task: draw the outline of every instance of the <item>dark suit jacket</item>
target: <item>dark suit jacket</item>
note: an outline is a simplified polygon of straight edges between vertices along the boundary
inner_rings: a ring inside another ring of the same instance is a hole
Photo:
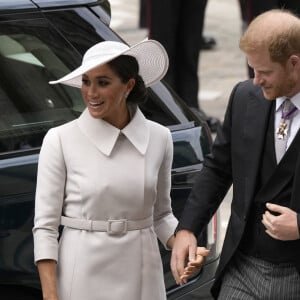
[[[231,214],[224,242],[219,265],[217,270],[215,283],[212,289],[212,293],[216,297],[219,291],[223,271],[237,249],[242,237],[252,202],[255,197],[257,180],[268,122],[268,118],[272,104],[270,100],[264,98],[260,87],[254,86],[252,80],[248,80],[235,86],[230,97],[221,132],[217,136],[210,155],[205,160],[203,169],[197,179],[180,221],[178,229],[188,229],[198,234],[210,220],[222,201],[231,185],[233,183],[233,194]],[[295,170],[292,197],[293,208],[299,212],[300,208],[296,200],[300,198],[300,186],[295,184],[299,180],[300,172],[300,157],[297,150],[292,166]],[[276,197],[276,188],[266,188],[262,198],[271,199]]]

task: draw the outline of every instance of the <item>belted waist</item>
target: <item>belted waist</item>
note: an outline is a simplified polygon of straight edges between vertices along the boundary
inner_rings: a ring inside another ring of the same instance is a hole
[[[100,220],[91,220],[83,219],[61,216],[61,225],[63,225],[71,228],[84,230],[91,231],[95,231],[106,232],[110,235],[120,235],[124,234],[128,231],[138,230],[146,228],[151,227],[153,223],[153,219],[152,215],[149,217],[144,219],[138,220],[119,219],[115,220],[114,219],[110,219],[106,221]]]

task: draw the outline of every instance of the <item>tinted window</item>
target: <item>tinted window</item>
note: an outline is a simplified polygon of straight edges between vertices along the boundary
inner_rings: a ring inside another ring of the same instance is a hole
[[[3,22],[0,28],[0,68],[1,72],[0,89],[0,153],[31,149],[40,146],[43,138],[48,129],[71,120],[78,116],[84,107],[79,90],[61,85],[49,85],[48,81],[58,78],[75,68],[81,60],[81,56],[57,34],[49,29],[45,22],[40,20],[30,20],[30,24],[25,21],[16,21],[12,24]]]

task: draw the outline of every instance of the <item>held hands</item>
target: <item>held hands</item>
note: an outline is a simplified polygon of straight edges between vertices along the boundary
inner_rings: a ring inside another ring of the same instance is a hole
[[[180,280],[184,283],[186,283],[188,279],[189,278],[196,274],[200,271],[203,264],[205,260],[205,257],[208,256],[209,252],[209,250],[204,247],[197,247],[196,256],[194,260],[190,260],[187,264],[188,265],[184,268],[184,272],[183,275],[180,276]]]
[[[267,203],[266,205],[268,210],[263,214],[262,222],[266,229],[266,233],[270,236],[275,239],[284,241],[293,240],[299,239],[299,232],[297,222],[297,213],[289,208],[275,204]]]
[[[187,279],[198,272],[201,268],[203,264],[205,257],[209,254],[209,250],[203,247],[197,247],[197,242],[196,238],[192,232],[187,230],[181,230],[177,232],[172,252],[171,265],[171,269],[176,283],[181,285],[187,282]],[[186,260],[188,257],[188,262],[186,266]]]

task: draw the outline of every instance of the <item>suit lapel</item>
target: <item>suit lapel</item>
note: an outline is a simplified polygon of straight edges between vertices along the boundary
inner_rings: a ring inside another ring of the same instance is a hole
[[[265,135],[267,131],[269,116],[272,107],[273,101],[266,100],[263,96],[261,88],[254,93],[250,95],[249,101],[247,101],[247,110],[244,125],[244,143],[246,151],[245,152],[247,156],[245,159],[246,163],[245,165],[246,169],[245,186],[245,192],[246,202],[250,205],[252,199],[255,194],[259,168],[260,167],[262,151],[263,151]]]

